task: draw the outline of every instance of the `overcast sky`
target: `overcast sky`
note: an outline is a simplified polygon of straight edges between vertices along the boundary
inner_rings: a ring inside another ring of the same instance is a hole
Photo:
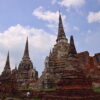
[[[71,37],[69,36],[74,34],[75,44],[78,52],[87,51],[89,51],[92,56],[96,53],[100,52],[100,4],[100,0],[0,0],[0,73],[3,70],[5,63],[8,50],[10,51],[10,56],[11,66],[12,70],[16,65],[18,66],[22,58],[26,40],[27,35],[29,38],[29,44],[30,56],[34,66],[38,71],[39,71],[40,75],[44,68],[44,61],[45,57],[49,55],[49,52],[55,43],[56,36],[57,36],[58,21],[59,9],[62,15],[64,26],[67,38]]]

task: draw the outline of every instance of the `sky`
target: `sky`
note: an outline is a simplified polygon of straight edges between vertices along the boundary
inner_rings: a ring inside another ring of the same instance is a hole
[[[39,71],[40,76],[44,68],[44,65],[45,57],[49,55],[50,49],[52,49],[56,39],[57,36],[58,24],[59,9],[62,16],[65,32],[68,39],[70,38],[70,35],[73,35],[74,37],[76,48],[78,52],[89,51],[90,55],[91,56],[92,56],[96,53],[100,53],[100,46],[99,48],[100,40],[100,0],[0,0],[0,73],[2,72],[5,65],[6,58],[8,50],[10,53],[10,57],[11,69],[15,69],[14,68],[16,64],[17,68],[22,58],[25,46],[25,44],[27,36],[28,36],[29,40],[29,45],[30,57],[33,63],[34,68]]]

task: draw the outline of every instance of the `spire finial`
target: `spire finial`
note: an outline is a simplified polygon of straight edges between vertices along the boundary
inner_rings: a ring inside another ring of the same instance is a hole
[[[27,35],[26,43],[25,47],[24,54],[23,58],[29,58],[29,54],[28,41],[28,37]]]
[[[9,69],[10,69],[10,65],[9,54],[9,50],[8,52],[6,62],[4,69],[4,70]]]
[[[17,70],[17,65],[15,63],[15,70]]]
[[[59,10],[59,16],[60,14],[60,8]]]
[[[61,14],[59,9],[59,18],[58,31],[58,36],[56,41],[58,42],[60,39],[66,39],[67,41],[66,36],[64,30],[62,19]]]
[[[1,76],[5,77],[9,77],[10,74],[11,76],[11,73],[10,63],[9,54],[9,50],[7,56],[7,57],[4,69],[1,75]]]
[[[72,35],[71,34],[70,41],[69,52],[68,51],[69,56],[71,54],[77,54],[76,47],[75,49],[74,39]]]
[[[51,48],[50,51],[49,56],[52,54]]]

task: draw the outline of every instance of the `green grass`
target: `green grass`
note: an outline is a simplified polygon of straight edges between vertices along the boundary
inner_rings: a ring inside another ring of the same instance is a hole
[[[42,91],[40,90],[45,91],[52,91],[57,89],[55,88],[42,88],[40,89],[36,89],[36,91],[39,90],[37,91]],[[19,90],[35,90],[35,89],[29,88],[19,88]]]
[[[43,88],[39,90],[48,91],[54,91],[56,89],[54,88]]]
[[[20,88],[22,89],[18,89],[21,90],[34,90],[31,88]]]
[[[92,89],[96,92],[100,92],[100,88],[94,88]]]

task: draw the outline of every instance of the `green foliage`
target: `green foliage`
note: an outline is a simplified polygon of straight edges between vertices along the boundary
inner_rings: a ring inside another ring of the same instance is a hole
[[[96,92],[100,92],[100,88],[94,88],[92,89]]]

